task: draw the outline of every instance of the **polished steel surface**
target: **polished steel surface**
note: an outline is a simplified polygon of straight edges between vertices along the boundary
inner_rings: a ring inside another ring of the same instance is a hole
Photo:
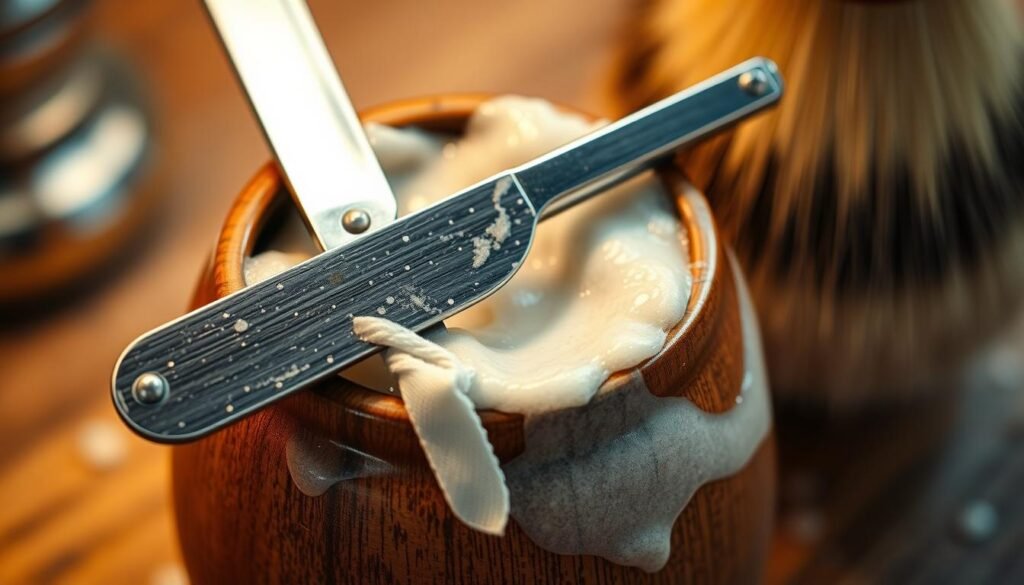
[[[302,0],[205,0],[206,6],[288,183],[292,194],[319,246],[326,250],[348,243],[393,221],[397,211],[394,197],[306,6]],[[357,233],[344,229],[342,218],[348,210],[361,210],[370,217],[369,227]]]
[[[782,96],[783,82],[774,63],[758,56],[610,124],[578,140],[559,148],[512,171],[542,215],[547,217],[648,168],[674,153],[676,149],[695,141],[774,103]],[[766,87],[763,92],[749,93],[743,80],[751,75],[764,76]]]
[[[0,0],[0,33],[19,28],[57,7],[63,0]]]
[[[132,394],[134,399],[140,403],[149,404],[154,404],[159,402],[166,398],[168,390],[168,385],[166,380],[162,375],[152,372],[147,372],[140,375],[132,384]]]
[[[125,350],[115,369],[112,384],[114,402],[123,419],[141,435],[160,442],[180,442],[199,438],[333,373],[380,349],[354,337],[351,318],[362,315],[384,317],[419,332],[492,294],[513,275],[525,259],[540,215],[563,209],[653,165],[674,152],[778,101],[783,87],[773,62],[755,58],[526,164],[489,179],[343,247],[326,252],[265,281],[217,301],[139,338]],[[144,372],[160,373],[169,383],[169,398],[158,404],[144,404],[132,398],[131,385]],[[765,74],[770,89],[759,96],[746,91],[738,79],[753,70]]]

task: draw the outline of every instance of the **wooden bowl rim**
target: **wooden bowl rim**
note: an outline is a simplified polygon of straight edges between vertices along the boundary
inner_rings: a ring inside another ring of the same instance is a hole
[[[683,318],[668,332],[665,343],[658,353],[632,368],[613,373],[606,383],[638,371],[642,373],[677,344],[685,342],[688,334],[708,303],[720,263],[717,230],[707,199],[671,164],[657,170],[669,193],[675,194],[674,200],[687,237],[692,283],[690,297]],[[251,254],[260,231],[279,203],[278,196],[283,193],[283,182],[276,163],[272,161],[263,165],[238,195],[221,230],[214,257],[213,284],[218,298],[245,287],[243,266],[245,258]],[[455,93],[398,100],[362,110],[360,116],[361,120],[395,126],[424,126],[431,127],[461,125],[480,104],[496,96],[485,93]],[[338,378],[333,383],[343,395],[337,400],[363,414],[408,423],[408,416],[400,397],[384,394]],[[485,426],[504,423],[520,416],[482,409],[480,414]],[[679,366],[684,369],[699,367],[700,359],[691,359],[706,349],[697,346]],[[595,120],[599,117],[556,103],[560,109]]]

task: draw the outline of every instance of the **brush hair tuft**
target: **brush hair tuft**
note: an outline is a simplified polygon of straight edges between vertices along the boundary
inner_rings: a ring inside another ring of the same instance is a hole
[[[651,0],[635,15],[616,75],[614,91],[626,111],[647,104],[750,57],[761,54],[777,61],[788,88],[779,108],[686,153],[679,159],[687,175],[709,195],[724,234],[732,241],[748,273],[759,308],[773,382],[781,396],[843,408],[895,398],[942,384],[965,355],[1008,318],[1024,288],[1024,209],[1024,42],[1017,10],[1010,0],[921,0],[882,4],[848,3],[831,0]]]

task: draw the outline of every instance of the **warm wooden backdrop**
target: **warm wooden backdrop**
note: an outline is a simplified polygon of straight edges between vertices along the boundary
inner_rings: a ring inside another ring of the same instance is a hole
[[[27,323],[0,323],[0,507],[0,583],[174,583],[176,554],[168,505],[167,451],[131,437],[118,422],[108,400],[109,372],[122,347],[140,332],[181,314],[232,197],[269,154],[197,0],[98,0],[92,15],[97,35],[133,60],[149,87],[160,115],[162,158],[169,172],[160,221],[127,267],[109,276],[105,285],[59,311]],[[485,91],[535,94],[602,113],[597,91],[610,43],[626,4],[625,0],[453,0],[443,1],[389,0],[378,2],[311,0],[310,4],[357,108],[413,95],[450,91]],[[82,438],[93,423],[127,448],[123,462],[104,472],[83,451]]]
[[[160,221],[123,269],[103,276],[104,285],[59,310],[29,321],[0,320],[0,496],[0,584],[41,583],[182,583],[169,510],[167,450],[135,439],[119,424],[108,399],[109,370],[124,345],[140,332],[181,314],[232,197],[269,154],[196,0],[97,0],[93,16],[96,33],[135,62],[160,111],[162,160],[168,170]],[[963,399],[947,398],[883,417],[837,424],[784,419],[778,424],[784,475],[780,487],[782,510],[768,582],[824,583],[839,582],[1024,582],[1024,424],[1024,328],[1024,323],[987,353],[963,381]],[[607,115],[600,90],[616,31],[632,0],[382,0],[375,2],[310,0],[357,107],[442,90],[532,93]],[[960,516],[979,507],[994,511],[997,527],[984,537],[965,537]],[[97,457],[118,446],[126,451],[105,469]]]

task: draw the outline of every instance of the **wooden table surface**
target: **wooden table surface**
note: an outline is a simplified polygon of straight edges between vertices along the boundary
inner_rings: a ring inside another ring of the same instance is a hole
[[[97,36],[131,59],[146,82],[159,112],[161,160],[167,172],[159,221],[125,265],[105,276],[103,284],[53,312],[28,320],[0,322],[0,496],[0,583],[186,583],[178,560],[169,505],[168,451],[133,437],[119,423],[107,398],[110,369],[123,346],[140,332],[181,314],[232,197],[269,154],[197,0],[97,1],[92,16]],[[769,582],[1024,582],[1024,505],[1015,500],[1024,479],[1024,410],[1020,398],[1024,333],[1016,332],[987,354],[965,380],[963,396],[880,418],[828,426],[785,418],[779,423],[784,470],[780,518]],[[601,114],[609,114],[601,90],[615,36],[630,0],[413,1],[359,2],[311,0],[310,4],[358,108],[402,97],[449,91],[515,92],[551,98]]]

